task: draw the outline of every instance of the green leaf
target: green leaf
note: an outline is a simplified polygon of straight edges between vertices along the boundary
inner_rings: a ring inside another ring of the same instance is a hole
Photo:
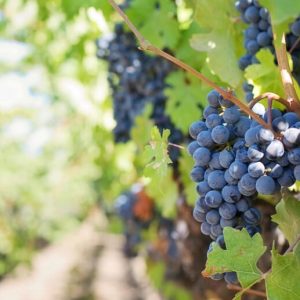
[[[67,17],[71,19],[72,18],[76,16],[82,8],[94,7],[98,8],[100,5],[100,8],[106,16],[108,14],[113,11],[112,10],[107,3],[103,4],[101,2],[103,1],[91,0],[75,0],[77,1],[69,0],[62,0],[61,3],[61,7],[65,13]]]
[[[266,7],[269,10],[272,22],[273,31],[276,36],[279,37],[276,41],[278,44],[281,43],[281,37],[283,33],[289,31],[289,25],[293,20],[299,16],[300,6],[300,2],[297,0],[289,0],[285,1],[279,0],[261,0],[260,2],[262,6]]]
[[[151,182],[146,186],[146,190],[148,195],[155,200],[156,208],[161,212],[164,217],[169,218],[174,218],[176,215],[176,203],[178,198],[179,198],[177,185],[173,178],[172,168],[169,168],[165,176],[161,177],[157,176],[152,178]]]
[[[189,28],[181,33],[181,37],[179,42],[176,48],[176,57],[184,62],[197,69],[198,69],[205,64],[206,54],[204,53],[200,53],[193,48],[192,48],[190,44],[190,40],[194,34],[199,33],[200,29],[198,25],[197,25],[194,21]]]
[[[152,112],[152,107],[151,105],[147,105],[144,110],[143,114],[136,117],[134,126],[131,130],[131,134],[130,134],[132,141],[134,141],[137,146],[139,151],[141,152],[143,151],[145,146],[149,141],[151,137],[151,130],[154,124],[152,120],[149,118]]]
[[[184,188],[184,193],[186,197],[187,203],[193,206],[197,198],[197,194],[195,184],[190,178],[189,174],[194,165],[194,162],[192,158],[188,153],[187,151],[182,151],[181,157],[180,157],[179,161],[179,165],[180,177],[182,181]]]
[[[284,1],[280,0],[260,0],[260,4],[268,9],[270,13],[272,21],[272,24],[279,24],[289,20],[291,21],[299,16],[300,6],[300,2],[297,0],[288,0]]]
[[[157,47],[160,48],[164,48],[166,47],[171,49],[175,47],[179,39],[180,35],[178,24],[176,18],[176,7],[173,1],[169,0],[146,0],[148,1],[132,0],[130,6],[131,7],[127,10],[127,14],[129,17],[137,27],[143,36]]]
[[[181,71],[176,71],[178,72],[173,72],[167,77],[166,81],[169,87],[165,89],[165,93],[168,98],[166,109],[167,112],[175,126],[180,129],[183,133],[187,134],[190,124],[194,121],[199,119],[202,111],[201,106],[203,107],[206,102],[206,95],[210,88],[203,87],[197,78],[194,77]]]
[[[259,94],[272,91],[272,92],[282,96],[284,95],[280,72],[278,68],[274,62],[274,57],[270,51],[265,49],[263,49],[258,52],[256,56],[260,63],[258,64],[254,64],[246,68],[245,76],[248,80],[253,82],[255,86],[259,91]]]
[[[293,244],[295,240],[296,240],[300,233],[300,203],[297,199],[291,196],[289,198],[283,199],[277,204],[276,209],[276,214],[272,216],[272,221],[278,223],[279,227],[286,237],[290,244]]]
[[[272,251],[272,269],[271,273],[267,275],[266,282],[266,287],[268,298],[270,300],[291,300],[300,299],[300,286],[299,282],[300,274],[300,246],[298,246],[293,253],[289,253],[283,256],[278,254],[274,248]]]
[[[263,244],[262,238],[260,234],[256,234],[251,238],[245,228],[241,231],[228,227],[224,227],[224,237],[226,245],[226,250],[221,249],[215,242],[213,245],[213,250],[208,254],[208,258],[205,269],[203,272],[203,276],[210,276],[217,273],[222,273],[230,271],[236,272],[240,283],[243,288],[247,289],[261,279],[262,274],[257,265],[258,260],[262,256],[266,249],[266,248]]]
[[[168,153],[168,138],[170,134],[170,130],[163,130],[162,136],[160,133],[158,127],[154,126],[151,131],[151,139],[148,146],[147,144],[143,153],[143,156],[147,164],[144,171],[144,176],[153,178],[155,177],[162,178],[167,174],[168,164],[172,163]]]
[[[208,1],[204,0],[198,0],[195,18],[199,25],[206,30],[206,32],[194,35],[191,41],[192,47],[197,50],[207,52],[208,62],[210,68],[214,72],[225,82],[234,87],[238,86],[242,80],[242,73],[238,66],[238,61],[241,54],[242,28],[236,25],[236,19],[237,13],[234,9],[234,1],[226,1],[212,0]]]

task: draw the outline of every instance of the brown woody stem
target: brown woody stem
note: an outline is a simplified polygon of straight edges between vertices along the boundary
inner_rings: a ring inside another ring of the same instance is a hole
[[[276,53],[276,55],[279,67],[286,98],[288,103],[289,103],[290,110],[295,112],[299,114],[300,116],[300,105],[299,101],[298,96],[295,89],[288,60],[287,52],[286,47],[285,35],[283,34],[279,37],[278,38],[275,33],[274,38],[274,42]],[[281,39],[280,41],[277,39]]]
[[[265,93],[261,95],[260,95],[252,100],[249,104],[249,108],[252,109],[254,105],[264,99],[269,98],[273,100],[271,101],[276,101],[280,103],[285,106],[288,110],[290,110],[290,106],[289,102],[277,95],[278,94],[267,92],[269,93]]]
[[[247,294],[257,296],[266,298],[267,297],[265,292],[260,291],[252,289],[245,289],[245,290],[241,287],[237,285],[229,284],[228,283],[227,288],[230,290],[238,291],[242,291]]]
[[[265,128],[269,128],[268,124],[257,115],[244,103],[234,96],[232,92],[224,90],[218,86],[212,81],[196,70],[190,66],[184,63],[175,57],[150,44],[140,33],[123,11],[119,7],[114,0],[108,0],[113,7],[120,15],[124,20],[125,22],[135,35],[138,40],[140,44],[140,49],[145,51],[149,51],[170,61],[182,69],[189,73],[190,73],[220,93],[223,97],[239,107],[245,113],[250,116]]]

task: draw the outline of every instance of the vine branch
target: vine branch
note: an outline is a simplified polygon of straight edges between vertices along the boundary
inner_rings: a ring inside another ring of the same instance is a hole
[[[299,99],[296,92],[293,81],[290,68],[288,61],[286,46],[285,33],[278,37],[275,33],[274,35],[274,42],[276,54],[276,56],[280,70],[280,72],[284,89],[286,96],[288,104],[289,103],[291,110],[299,114],[300,116],[300,106]],[[277,40],[280,39],[282,40]]]
[[[224,98],[230,101],[234,104],[238,106],[241,110],[251,117],[264,127],[272,130],[267,123],[263,120],[257,115],[244,103],[234,96],[231,91],[227,91],[218,86],[212,81],[196,70],[178,59],[177,58],[154,46],[141,35],[141,34],[114,0],[108,0],[112,6],[118,13],[123,19],[130,29],[134,34],[138,40],[140,44],[140,49],[144,51],[149,51],[170,61],[182,69],[189,73],[193,75],[221,94]]]
[[[252,289],[247,289],[245,290],[241,287],[237,285],[229,284],[228,283],[227,287],[229,290],[238,291],[242,291],[247,294],[261,297],[265,298],[267,297],[265,292],[260,291]]]

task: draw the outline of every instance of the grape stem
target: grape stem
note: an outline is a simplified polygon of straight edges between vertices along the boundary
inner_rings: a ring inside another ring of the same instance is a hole
[[[114,0],[107,0],[123,19],[130,29],[134,34],[138,40],[140,44],[139,50],[147,51],[151,52],[168,60],[182,69],[189,73],[190,73],[205,83],[209,86],[214,89],[226,99],[230,101],[237,106],[244,112],[255,120],[261,125],[266,128],[272,130],[266,122],[257,115],[244,103],[234,96],[231,91],[227,91],[218,86],[212,81],[196,70],[178,59],[177,58],[154,46],[141,35],[141,34]]]
[[[241,287],[237,285],[232,284],[228,284],[227,287],[230,290],[238,291],[242,291],[247,294],[252,295],[253,295],[265,298],[267,297],[265,292],[260,291],[252,289],[249,289],[245,290]]]
[[[290,54],[293,52],[298,45],[300,41],[300,37],[298,37],[298,38],[294,43],[289,51]]]
[[[185,150],[186,148],[180,145],[172,143],[169,142],[168,145],[169,146],[175,147],[180,149]]]
[[[291,110],[290,103],[286,100],[282,98],[278,95],[274,93],[268,92],[269,93],[265,93],[261,95],[260,95],[252,100],[249,104],[249,108],[252,109],[256,103],[257,103],[263,100],[264,99],[269,98],[267,99],[272,99],[272,101],[276,101],[280,103],[285,106],[288,110]]]
[[[288,104],[289,102],[290,109],[300,115],[300,106],[299,99],[296,92],[293,81],[287,55],[285,35],[283,33],[281,37],[277,37],[276,33],[274,35],[274,42],[276,54],[276,56],[280,70],[280,72],[284,89],[286,96]],[[281,40],[277,40],[280,39],[281,38]]]

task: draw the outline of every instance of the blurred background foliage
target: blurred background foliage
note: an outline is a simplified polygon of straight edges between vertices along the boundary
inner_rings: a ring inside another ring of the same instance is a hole
[[[0,277],[11,270],[19,263],[29,261],[35,250],[51,241],[56,240],[79,224],[103,199],[110,201],[125,187],[130,185],[135,179],[131,144],[116,146],[113,142],[111,131],[114,126],[105,71],[106,66],[97,60],[96,53],[95,39],[109,30],[109,25],[105,21],[104,15],[110,14],[111,10],[107,3],[102,1],[38,0],[0,0],[0,141],[1,148],[0,157]]]

